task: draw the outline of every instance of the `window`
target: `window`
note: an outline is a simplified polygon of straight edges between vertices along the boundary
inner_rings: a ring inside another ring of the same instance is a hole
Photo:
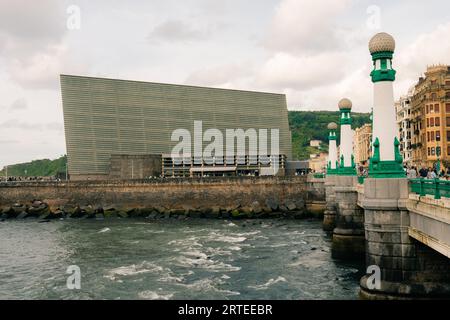
[[[430,113],[433,113],[434,110],[433,105],[430,105]]]
[[[435,119],[435,126],[440,126],[440,119],[441,118],[437,117]]]
[[[427,141],[430,142],[430,132],[427,132]],[[448,132],[450,132],[449,130]]]
[[[434,156],[435,154],[435,147],[431,147],[431,155]]]
[[[447,146],[447,155],[450,155],[450,146]]]
[[[435,135],[433,130],[431,133],[431,141],[435,141]]]
[[[434,125],[434,118],[430,118],[430,127],[433,127]]]
[[[450,117],[447,117],[446,119],[446,123],[449,128],[450,126]]]
[[[447,131],[447,141],[450,141],[450,131]]]
[[[450,98],[450,92],[446,92],[446,95],[445,96],[447,99]]]
[[[441,140],[440,137],[440,131],[436,131],[436,141],[440,141]]]
[[[450,103],[446,103],[446,113],[450,113]]]
[[[430,119],[428,118],[426,119],[427,127],[430,127]],[[446,118],[450,120],[450,117]]]
[[[438,113],[440,112],[440,108],[439,104],[435,104],[434,109],[435,112]]]
[[[436,93],[432,93],[431,95],[431,99],[434,100],[438,99],[437,98],[437,94]]]
[[[427,152],[428,150],[428,156],[430,156],[431,155],[430,148],[429,146]]]
[[[426,114],[430,113],[429,112],[429,105],[426,105]]]

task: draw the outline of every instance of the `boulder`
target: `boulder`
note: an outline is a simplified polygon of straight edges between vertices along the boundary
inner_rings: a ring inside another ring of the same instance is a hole
[[[85,212],[78,206],[77,206],[72,210],[74,211],[69,212],[69,217],[72,218],[81,218],[84,214]]]
[[[204,212],[205,219],[206,218],[211,218],[216,219],[220,217],[221,216],[221,212],[220,207],[212,207]]]
[[[64,216],[64,212],[61,210],[57,210],[54,212],[50,214],[52,215],[50,215],[53,219],[57,219],[65,217]]]
[[[2,212],[2,215],[6,215],[7,218],[14,218],[19,214],[11,207],[6,207],[8,208],[4,208]]]
[[[293,211],[297,209],[297,206],[294,201],[290,200],[287,200],[285,203],[286,208],[290,211]]]
[[[255,214],[259,214],[263,211],[261,207],[261,206],[258,201],[255,201],[251,204],[250,209],[251,207],[251,212]]]
[[[42,203],[38,206],[32,205],[29,209],[28,207],[28,212],[30,215],[31,216],[38,216],[45,213],[45,212],[49,211],[49,208],[47,204],[43,203]]]
[[[43,205],[43,204],[47,205],[40,200],[34,200],[30,203],[33,203],[30,205],[34,208],[37,208]]]
[[[24,211],[20,213],[15,217],[18,219],[22,219],[26,218],[28,214],[28,213]]]
[[[202,211],[195,209],[193,209],[189,211],[189,217],[194,218],[203,218],[204,216],[203,212],[200,212]]]
[[[119,210],[118,215],[119,217],[123,218],[127,218],[130,216],[126,213],[128,212],[120,211]]]
[[[279,207],[279,204],[277,200],[270,198],[265,201],[266,206],[272,210],[273,211],[277,211]]]
[[[117,211],[105,211],[103,214],[104,218],[117,218],[119,215]]]
[[[26,205],[22,205],[17,203],[12,206],[12,210],[14,210],[14,211],[16,215],[16,216],[22,213],[23,212],[27,211],[27,207]]]

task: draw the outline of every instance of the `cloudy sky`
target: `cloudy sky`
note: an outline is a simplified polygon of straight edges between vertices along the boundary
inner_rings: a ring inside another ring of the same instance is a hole
[[[368,39],[377,32],[386,31],[396,37],[397,47],[394,61],[398,76],[395,86],[396,97],[403,95],[424,71],[427,65],[441,63],[450,64],[450,2],[445,0],[399,0],[395,1],[355,0],[163,0],[131,1],[108,0],[38,0],[0,0],[0,166],[42,158],[55,158],[65,153],[63,118],[58,74],[64,73],[185,84],[286,93],[289,110],[336,110],[337,101],[344,95],[352,99],[355,111],[370,111],[372,95],[370,77],[371,62],[367,47]]]

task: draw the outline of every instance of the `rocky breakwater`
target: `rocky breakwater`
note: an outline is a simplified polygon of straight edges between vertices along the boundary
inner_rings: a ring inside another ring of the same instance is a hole
[[[85,206],[73,205],[68,205],[52,208],[46,203],[40,200],[33,200],[28,203],[18,203],[1,209],[0,219],[4,221],[7,219],[26,219],[31,218],[43,220],[62,219],[67,218],[80,219],[129,218],[168,219],[206,218],[219,219],[236,219],[287,218],[298,219],[312,217],[317,217],[317,214],[306,210],[305,202],[303,199],[291,200],[280,202],[274,199],[268,199],[263,203],[256,201],[247,206],[243,206],[238,202],[225,207],[214,206],[210,207],[193,207],[188,205],[175,208],[168,208],[163,206],[159,206],[142,208],[125,208],[113,205],[102,207],[89,205]]]

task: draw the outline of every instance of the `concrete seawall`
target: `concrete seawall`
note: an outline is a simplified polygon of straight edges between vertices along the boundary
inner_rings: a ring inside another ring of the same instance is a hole
[[[248,177],[173,179],[110,181],[44,182],[8,183],[0,184],[0,208],[4,211],[20,205],[18,211],[23,210],[28,212],[27,207],[32,205],[33,200],[37,199],[47,204],[51,212],[59,211],[70,212],[75,207],[86,207],[93,211],[113,209],[126,212],[134,209],[149,211],[155,210],[160,213],[187,213],[197,211],[201,213],[207,213],[213,211],[217,213],[238,211],[249,215],[279,211],[284,212],[292,211],[305,212],[309,208],[317,214],[321,211],[320,205],[323,201],[324,193],[321,189],[320,181],[310,181],[310,177],[302,176],[294,177]]]

